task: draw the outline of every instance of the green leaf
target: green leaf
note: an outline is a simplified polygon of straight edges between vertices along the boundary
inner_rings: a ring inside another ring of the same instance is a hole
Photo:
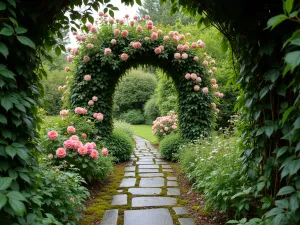
[[[285,211],[284,210],[280,208],[273,208],[273,209],[269,211],[266,215],[267,218],[281,213]]]
[[[26,210],[25,205],[21,201],[13,199],[9,199],[9,203],[11,207],[17,215],[22,216],[24,215],[22,214],[24,214]]]
[[[283,14],[279,14],[281,15],[278,15],[269,19],[267,23],[267,28],[270,28],[271,26],[271,30],[279,24],[286,20],[287,19],[289,18],[285,15]]]
[[[299,194],[295,193],[291,196],[290,201],[290,207],[292,212],[295,212],[299,207],[298,199],[298,195]]]
[[[0,2],[0,11],[2,11],[6,9],[6,4],[2,2]]]
[[[0,191],[3,190],[5,190],[10,187],[11,184],[13,179],[9,177],[0,177]]]
[[[5,150],[7,154],[11,156],[11,158],[15,158],[14,157],[17,153],[17,149],[11,146],[6,146]]]
[[[0,74],[5,77],[11,79],[15,80],[14,76],[15,74],[11,71],[6,68],[2,68],[4,69],[0,69]]]
[[[294,192],[296,190],[291,186],[286,186],[282,188],[281,188],[278,193],[277,196],[286,195]]]
[[[288,146],[284,146],[284,147],[279,148],[277,152],[276,150],[277,154],[277,158],[284,154],[288,149]]]
[[[276,215],[273,221],[273,225],[282,225],[282,221],[285,216],[285,214],[280,214]]]
[[[35,45],[33,41],[32,43],[32,40],[31,40],[25,36],[17,36],[17,38],[19,41],[20,42],[24,45],[28,46],[35,49]]]
[[[1,193],[0,194],[0,211],[2,207],[7,203],[7,200],[6,196]]]
[[[294,0],[286,0],[284,3],[284,7],[288,15],[289,14],[290,14],[291,11],[293,7],[293,4]]]
[[[286,54],[285,58],[285,62],[290,66],[292,71],[298,66],[299,66],[300,62],[300,51],[292,51],[294,52],[290,52]]]
[[[262,89],[261,90],[259,94],[261,100],[269,91],[269,86],[267,86]]]
[[[55,50],[56,55],[59,56],[61,53],[61,49],[58,47],[56,47]]]
[[[292,18],[297,16],[299,12],[300,11],[296,11],[292,12],[290,15],[289,13],[289,17],[291,17]]]
[[[0,31],[0,35],[11,36],[12,36],[13,32],[9,29],[5,27],[1,29],[3,30]]]
[[[282,120],[283,124],[284,124],[290,113],[295,109],[297,108],[294,106],[293,106],[289,108],[284,112]]]
[[[9,97],[3,97],[1,101],[1,104],[6,110],[7,111],[13,107],[13,104]]]
[[[272,126],[268,126],[265,128],[265,132],[268,137],[270,137],[272,134],[274,130],[274,127]]]
[[[19,173],[19,175],[22,179],[30,184],[31,183],[30,179],[28,175],[24,173]]]
[[[16,191],[12,191],[8,193],[7,196],[10,200],[11,199],[22,201],[26,201],[26,200],[22,194],[20,192]]]
[[[278,78],[280,74],[279,70],[274,69],[269,71],[268,71],[264,74],[264,78],[265,80],[269,80],[273,82],[274,83]]]
[[[6,59],[9,53],[8,48],[7,47],[4,43],[0,42],[0,53],[2,53],[3,54]]]
[[[27,32],[28,30],[26,28],[20,27],[16,27],[15,30],[17,34],[22,34]]]
[[[278,94],[284,97],[285,97],[287,86],[284,84],[279,84],[279,87],[278,85],[276,90]]]
[[[142,4],[141,0],[136,0],[136,3],[140,6],[142,6]]]
[[[16,8],[16,4],[15,0],[8,0],[9,3]]]
[[[0,123],[5,124],[7,124],[7,119],[4,115],[0,114]]]
[[[265,132],[266,127],[264,126],[262,127],[260,127],[257,131],[256,136],[258,136]]]
[[[294,125],[293,123],[294,129],[299,129],[300,127],[300,117],[298,117],[294,123]]]

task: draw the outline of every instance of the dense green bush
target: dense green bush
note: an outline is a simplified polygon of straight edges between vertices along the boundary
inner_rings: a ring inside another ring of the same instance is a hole
[[[182,138],[181,137],[179,134],[171,134],[162,139],[162,140],[159,145],[159,150],[164,159],[171,161],[177,161],[178,159],[178,154],[180,146],[183,142]]]
[[[134,146],[133,143],[132,138],[129,137],[128,134],[125,133],[119,130],[115,130],[110,137],[109,137],[104,141],[105,145],[109,150],[110,154],[114,157],[117,162],[120,162],[127,161],[130,159],[130,155],[132,154]]]
[[[42,169],[38,170],[35,175],[35,181],[36,189],[31,193],[32,195],[33,202],[37,204],[42,208],[43,212],[47,214],[54,215],[54,218],[59,221],[63,224],[75,224],[82,217],[80,212],[85,209],[84,203],[89,194],[88,190],[83,185],[85,182],[83,178],[76,173],[70,172],[66,172],[62,171],[57,168],[50,168],[49,167]],[[47,220],[51,221],[51,217]],[[27,223],[30,224],[35,224],[33,223]]]
[[[117,114],[123,113],[131,109],[137,109],[142,110],[145,104],[150,98],[154,92],[157,84],[156,78],[154,74],[146,73],[141,70],[133,70],[123,77],[115,91],[114,99],[115,105],[116,103]]]
[[[200,139],[188,144],[182,145],[179,154],[179,159],[181,170],[185,173],[187,178],[193,182],[193,187],[199,192],[204,194],[207,209],[225,212],[229,211],[233,212],[235,217],[238,217],[244,214],[251,206],[249,193],[251,189],[247,179],[247,175],[242,170],[242,162],[240,158],[241,151],[238,146],[239,142],[238,135],[228,131],[229,129],[223,134],[223,130],[209,139]]]
[[[145,119],[146,124],[152,124],[152,123],[160,114],[160,112],[156,102],[156,95],[154,94],[146,103],[144,107],[144,111]]]
[[[117,120],[115,120],[114,123],[114,130],[120,131],[126,134],[127,134],[131,139],[134,134],[134,130],[131,124],[128,123],[123,121]]]
[[[128,112],[122,113],[119,117],[119,119],[122,120],[126,121],[127,123],[134,124],[143,124],[145,120],[144,116],[142,111],[137,109],[133,109],[131,110],[126,111]]]

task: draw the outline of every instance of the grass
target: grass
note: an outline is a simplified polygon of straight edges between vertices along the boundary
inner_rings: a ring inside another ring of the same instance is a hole
[[[158,142],[158,141],[156,137],[152,134],[152,126],[150,125],[132,125],[134,129],[134,132],[136,136],[139,136],[143,138],[148,140],[149,141],[153,144],[159,143]]]

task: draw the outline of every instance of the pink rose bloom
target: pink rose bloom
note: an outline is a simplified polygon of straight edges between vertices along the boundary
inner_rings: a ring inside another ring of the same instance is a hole
[[[118,29],[114,29],[114,35],[117,36],[120,34],[120,30]]]
[[[108,14],[104,13],[106,14],[102,15],[106,18],[108,17]]]
[[[135,24],[135,21],[133,20],[132,19],[129,23],[131,27],[132,25],[132,28]]]
[[[66,155],[66,150],[63,148],[58,148],[56,151],[56,153],[57,157],[62,158],[64,158]]]
[[[76,33],[78,32],[74,31],[71,33],[75,36],[78,34]]]
[[[184,45],[184,50],[187,51],[189,50],[189,45],[187,44]]]
[[[69,110],[62,110],[60,111],[60,115],[62,118],[66,118],[68,116],[69,112]]]
[[[102,121],[103,119],[104,118],[102,113],[97,113],[96,119]]]
[[[170,35],[171,37],[174,35],[174,31],[170,31],[169,33],[169,37]]]
[[[200,86],[199,85],[195,85],[194,87],[194,91],[199,91],[200,90]]]
[[[223,98],[224,96],[224,94],[222,93],[220,93],[220,98]]]
[[[111,53],[111,49],[109,48],[105,48],[104,53],[106,55],[110,55]]]
[[[206,60],[203,61],[203,66],[207,67],[208,65],[208,61]]]
[[[204,94],[208,94],[209,91],[207,87],[204,87],[202,90],[202,91]]]
[[[89,23],[88,22],[87,27],[90,31],[93,25]]]
[[[153,40],[157,40],[158,36],[157,33],[153,32],[151,35],[151,39]]]
[[[90,81],[91,79],[91,75],[88,74],[84,76],[84,80],[86,81]]]
[[[70,140],[65,140],[63,144],[65,148],[69,149],[73,149],[74,143],[74,141],[69,139]]]
[[[145,17],[146,20],[149,20],[150,18],[149,14],[148,16],[147,14]]]
[[[121,59],[124,61],[125,61],[129,58],[128,54],[124,53],[121,55]]]
[[[137,49],[141,48],[142,44],[139,42],[134,42],[133,45],[133,47]]]
[[[205,46],[205,44],[202,40],[199,44],[200,49],[201,48],[204,48]]]
[[[95,150],[97,147],[97,146],[95,142],[91,142],[92,145]]]
[[[144,21],[144,18],[140,18],[140,21]]]
[[[174,36],[173,38],[173,42],[176,43],[178,43],[179,39],[178,36]]]
[[[216,67],[212,67],[211,71],[212,69],[212,72],[216,72],[217,68]]]
[[[53,154],[48,154],[48,158],[51,159],[53,159]]]
[[[65,67],[65,71],[68,72],[70,71],[70,68],[69,67]]]
[[[149,41],[151,39],[149,37],[145,37],[144,39],[145,41]]]
[[[125,24],[124,23],[124,20],[123,19],[119,19],[118,23],[121,25]]]
[[[157,33],[159,36],[162,35],[163,31],[162,30],[158,30]]]
[[[155,48],[154,52],[157,54],[160,54],[162,50],[160,49],[162,48],[159,47]]]
[[[122,37],[127,37],[129,33],[128,32],[127,30],[122,30],[122,34],[121,32]]]
[[[87,137],[88,136],[84,133],[82,133],[81,136],[83,139],[86,139]]]
[[[73,48],[73,53],[74,55],[78,55],[78,48]]]
[[[146,22],[146,25],[150,25],[153,26],[153,22],[150,20]]]
[[[160,129],[160,133],[163,133],[163,131],[164,130]]]
[[[197,48],[198,46],[199,45],[195,42],[193,42],[191,46],[193,47],[191,48]]]
[[[153,26],[154,25],[149,25],[151,24],[147,25],[147,28],[148,30],[152,30]]]
[[[216,92],[215,95],[216,97],[220,97],[220,92]]]
[[[102,12],[98,12],[98,14],[100,17],[104,16],[104,13]]]
[[[212,84],[216,84],[217,80],[216,82],[216,79],[212,78],[211,81]]]
[[[210,70],[208,72],[210,75],[214,73],[212,72],[214,71]]]
[[[71,133],[75,133],[76,131],[76,129],[72,126],[68,126],[67,128],[67,132],[70,134]]]
[[[117,41],[114,39],[112,39],[111,42],[112,45],[116,45]]]
[[[157,30],[157,27],[156,26],[152,26],[152,30],[155,31]]]
[[[138,16],[136,14],[133,18],[134,20],[138,20]]]
[[[129,14],[125,14],[125,18],[129,18]]]
[[[182,59],[187,59],[188,58],[188,54],[187,53],[183,53],[182,55]]]
[[[202,81],[201,77],[197,77],[196,79],[196,83],[197,81],[198,83]]]
[[[103,148],[101,152],[102,152],[103,156],[108,156],[109,152],[107,148]]]
[[[215,111],[217,114],[221,111],[217,108],[216,107]]]
[[[164,41],[168,41],[169,40],[169,36],[164,36],[163,39]]]
[[[93,96],[92,99],[92,101],[95,101],[93,102],[98,101],[98,97],[97,96]]]
[[[83,62],[88,62],[90,60],[89,55],[88,57],[87,55],[83,57]]]
[[[136,28],[137,33],[138,32],[142,32],[143,29],[142,26],[138,25]]]
[[[72,49],[73,48],[69,47],[67,48],[67,52],[69,52],[70,53]]]
[[[175,53],[174,56],[175,59],[180,59],[181,57],[180,53]]]
[[[72,56],[68,56],[67,59],[68,62],[72,62],[73,58],[72,60]]]
[[[97,28],[94,26],[92,26],[91,29],[92,32],[97,32]]]
[[[164,127],[164,130],[167,131],[170,129],[168,127]]]
[[[180,44],[180,45],[177,46],[177,50],[180,52],[182,52],[184,50],[184,46]]]
[[[94,148],[93,144],[88,142],[89,143],[87,143],[84,145],[88,152],[89,154]]]
[[[191,74],[187,73],[185,76],[185,77],[188,81],[191,77]]]
[[[87,46],[87,48],[91,49],[92,47],[93,49],[94,45],[90,43],[88,43]]]
[[[205,58],[207,55],[207,53],[205,52],[203,54]]]
[[[179,40],[181,40],[181,41],[185,39],[185,36],[183,35],[179,35]]]
[[[82,109],[82,113],[83,115],[87,114],[87,109],[83,108]]]
[[[77,149],[83,146],[82,142],[78,140],[74,140],[76,141],[73,141],[73,149]]]
[[[215,64],[215,60],[211,60],[210,63],[212,65],[214,65]]]
[[[178,31],[174,31],[174,35],[177,36],[179,35]]]
[[[90,157],[94,159],[97,159],[99,156],[99,154],[97,150],[93,149],[90,154]]]
[[[172,125],[172,129],[174,129],[174,130],[178,127],[175,125],[176,124]]]
[[[93,100],[89,100],[91,101],[88,101],[88,104],[89,106],[94,105],[94,101]]]
[[[197,62],[199,61],[199,57],[197,56],[196,56],[192,59]]]
[[[114,24],[115,21],[113,21],[115,20],[111,18],[110,17],[109,22],[111,25]]]
[[[87,154],[88,152],[87,148],[84,146],[80,146],[82,147],[78,148],[78,150],[77,150],[80,155],[82,155],[82,156]]]
[[[58,132],[54,130],[50,131],[48,133],[48,138],[51,140],[56,140],[58,137]]]

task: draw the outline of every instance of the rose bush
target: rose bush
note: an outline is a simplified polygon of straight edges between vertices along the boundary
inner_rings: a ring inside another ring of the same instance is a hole
[[[167,116],[158,117],[155,121],[153,121],[152,131],[155,136],[160,140],[162,140],[165,136],[170,134],[172,133],[176,133],[178,130],[178,116],[173,112],[175,111],[170,111]]]

